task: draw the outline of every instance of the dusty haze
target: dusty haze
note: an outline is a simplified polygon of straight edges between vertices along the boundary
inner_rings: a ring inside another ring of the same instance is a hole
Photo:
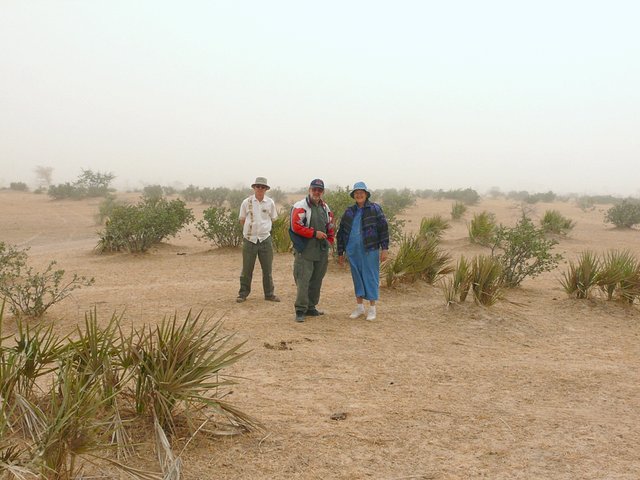
[[[276,187],[297,188],[317,176],[331,184],[346,185],[364,178],[374,187],[509,189],[626,195],[638,193],[640,110],[640,34],[636,24],[640,9],[636,2],[536,2],[535,6],[503,1],[475,2],[325,2],[190,2],[186,5],[169,2],[25,2],[4,0],[0,16],[0,134],[0,187],[14,181],[35,182],[33,170],[37,165],[54,167],[54,183],[73,181],[83,168],[116,173],[118,188],[128,189],[154,183],[211,186],[245,186],[257,175],[266,175]]]

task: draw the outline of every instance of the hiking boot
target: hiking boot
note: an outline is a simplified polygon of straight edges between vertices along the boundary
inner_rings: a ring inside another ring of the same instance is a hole
[[[305,314],[307,316],[319,316],[324,315],[324,312],[322,311],[317,310],[316,308],[311,308],[313,309],[308,309]]]
[[[279,302],[281,301],[280,298],[275,295],[272,295],[264,298],[266,299],[264,300],[274,302]]]
[[[247,297],[243,296],[239,296],[236,298],[236,302],[238,303],[242,303],[246,301]]]
[[[300,323],[304,322],[305,316],[304,312],[298,311],[296,311],[295,317],[295,321]]]

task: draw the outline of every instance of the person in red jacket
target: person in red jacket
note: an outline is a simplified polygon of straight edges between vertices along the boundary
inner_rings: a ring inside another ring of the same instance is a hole
[[[333,214],[328,206],[322,199],[324,192],[324,182],[320,179],[315,179],[310,182],[309,194],[303,199],[295,203],[291,211],[290,226],[290,234],[294,249],[294,277],[297,288],[297,294],[295,302],[295,321],[304,322],[305,316],[318,316],[324,313],[316,308],[320,298],[322,282],[327,270],[329,249],[334,240],[334,223]]]

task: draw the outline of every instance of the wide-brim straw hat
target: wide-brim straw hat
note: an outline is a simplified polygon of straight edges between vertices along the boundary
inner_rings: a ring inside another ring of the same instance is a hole
[[[256,177],[256,178],[255,182],[251,185],[251,188],[253,188],[258,185],[260,185],[265,186],[267,190],[271,188],[270,187],[268,184],[267,178],[265,177]]]

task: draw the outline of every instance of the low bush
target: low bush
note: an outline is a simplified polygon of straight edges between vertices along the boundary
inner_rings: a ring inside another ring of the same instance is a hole
[[[158,200],[144,200],[135,205],[128,205],[116,206],[107,220],[104,230],[99,233],[100,238],[96,250],[101,253],[110,251],[145,252],[151,247],[170,237],[175,236],[180,230],[194,219],[191,209],[186,208],[185,203],[179,199],[168,201],[162,198]]]
[[[224,207],[210,207],[203,212],[203,219],[196,223],[196,229],[202,234],[195,237],[199,240],[207,240],[217,247],[238,247],[242,244],[243,236],[243,230],[238,218],[239,210],[231,210]]]
[[[451,216],[452,220],[459,220],[463,217],[467,210],[467,206],[464,203],[456,201],[452,206],[451,211]]]
[[[109,188],[111,181],[115,178],[115,174],[109,173],[95,172],[91,170],[82,170],[82,172],[74,183],[67,183],[56,185],[50,185],[48,192],[49,196],[55,199],[80,199],[84,198],[106,196],[109,192]]]
[[[556,210],[547,210],[541,220],[541,227],[545,232],[560,235],[566,235],[574,228],[575,224],[573,221],[565,217],[559,212]]]
[[[110,218],[114,211],[116,207],[122,206],[126,204],[125,202],[117,200],[115,196],[111,194],[108,194],[103,201],[101,201],[98,207],[98,212],[95,216],[96,224],[100,225],[104,225],[106,219]]]
[[[9,186],[10,190],[19,191],[24,191],[24,192],[28,191],[28,187],[26,183],[22,182],[11,182]]]
[[[434,195],[436,199],[442,199],[442,198],[454,200],[464,203],[466,205],[474,205],[478,203],[480,199],[480,195],[475,190],[470,188],[464,189],[459,189],[444,191],[439,189]]]
[[[469,237],[472,243],[476,243],[485,246],[489,246],[493,243],[496,227],[495,216],[491,213],[485,211],[475,214],[468,227]]]
[[[635,225],[640,224],[640,200],[625,199],[620,203],[610,208],[605,215],[605,222],[613,224],[619,228],[631,228]]]
[[[57,261],[51,261],[43,272],[37,272],[27,265],[27,254],[25,250],[20,250],[13,246],[0,242],[0,295],[8,302],[10,311],[16,316],[41,317],[50,307],[66,298],[75,290],[94,283],[94,279],[74,274],[71,279],[65,278],[65,271],[61,269],[54,269]]]
[[[553,254],[552,249],[558,242],[553,239],[547,239],[544,230],[536,228],[531,219],[523,215],[516,225],[512,228],[501,225],[497,228],[493,239],[492,254],[502,266],[502,280],[505,286],[510,288],[518,286],[527,277],[533,278],[544,272],[554,270],[562,258],[561,254]]]

